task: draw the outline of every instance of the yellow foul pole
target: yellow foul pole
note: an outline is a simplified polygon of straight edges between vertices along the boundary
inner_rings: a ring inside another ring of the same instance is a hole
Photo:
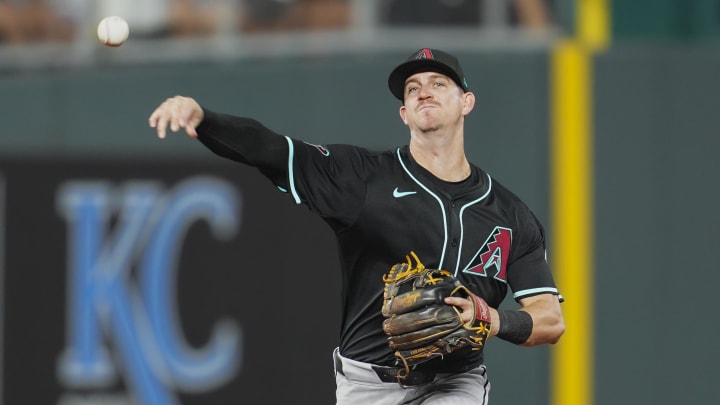
[[[607,0],[576,0],[576,38],[561,41],[556,45],[551,58],[551,176],[552,190],[551,212],[552,220],[551,259],[558,286],[567,301],[563,306],[566,328],[566,333],[552,351],[552,374],[551,405],[592,405],[594,401],[594,311],[593,276],[594,252],[593,195],[594,191],[593,160],[593,82],[592,57],[594,53],[606,47],[609,41],[609,16]]]

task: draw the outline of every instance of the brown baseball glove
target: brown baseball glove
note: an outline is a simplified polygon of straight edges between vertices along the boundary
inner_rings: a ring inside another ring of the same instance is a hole
[[[407,262],[395,264],[383,278],[385,285],[382,313],[386,318],[383,324],[390,348],[396,350],[395,356],[405,368],[405,373],[398,376],[400,384],[412,366],[452,352],[462,347],[469,346],[474,350],[481,349],[490,332],[491,325],[489,308],[483,299],[473,294],[456,279],[449,271],[425,268],[415,253],[411,252],[415,265],[408,255]],[[462,312],[458,307],[444,303],[444,297],[468,297],[473,303],[474,314],[471,322],[463,322],[461,318]]]

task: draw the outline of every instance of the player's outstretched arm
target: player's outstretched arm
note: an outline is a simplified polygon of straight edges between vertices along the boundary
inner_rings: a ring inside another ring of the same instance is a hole
[[[190,137],[197,138],[196,128],[202,121],[204,117],[203,111],[200,105],[192,98],[180,96],[175,96],[166,100],[156,108],[150,116],[149,121],[150,127],[156,128],[158,137],[165,138],[168,125],[171,131],[176,132],[183,128]]]

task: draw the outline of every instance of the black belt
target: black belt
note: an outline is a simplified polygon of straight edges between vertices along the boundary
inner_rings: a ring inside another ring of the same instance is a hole
[[[436,373],[432,371],[422,370],[412,370],[405,376],[406,369],[404,368],[379,366],[371,365],[372,368],[382,382],[391,383],[398,383],[403,386],[415,386],[427,384],[433,381],[436,377]],[[345,376],[342,367],[342,361],[337,351],[335,354],[335,368],[337,372],[344,376]]]

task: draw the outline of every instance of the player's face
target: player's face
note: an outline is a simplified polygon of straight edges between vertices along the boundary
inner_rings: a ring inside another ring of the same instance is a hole
[[[472,110],[472,104],[469,99],[472,98],[472,93],[466,93],[450,78],[442,74],[434,72],[421,72],[411,76],[406,80],[404,105],[400,109],[400,114],[405,124],[409,126],[411,130],[418,131],[423,133],[434,132],[459,123],[464,116]]]

